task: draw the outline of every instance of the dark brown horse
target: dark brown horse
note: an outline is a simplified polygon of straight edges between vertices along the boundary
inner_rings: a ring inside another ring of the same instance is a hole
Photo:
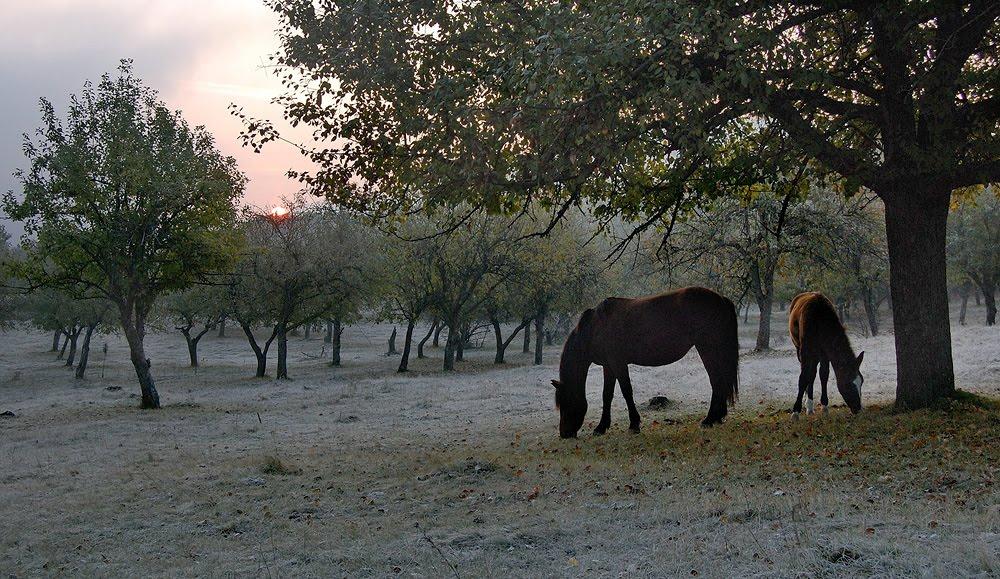
[[[588,370],[592,363],[604,366],[603,414],[594,434],[603,434],[610,425],[610,410],[616,380],[619,384],[628,408],[631,431],[639,432],[640,418],[634,400],[628,365],[663,366],[680,360],[692,347],[696,348],[707,370],[712,388],[712,398],[707,418],[702,423],[705,427],[720,422],[727,413],[727,403],[735,402],[738,391],[738,343],[736,310],[730,300],[708,289],[692,287],[663,294],[635,299],[607,298],[597,308],[586,310],[565,343],[560,362],[560,379],[551,381],[556,388],[556,405],[560,412],[560,435],[564,438],[575,437],[583,423],[587,409],[585,388]]]
[[[821,385],[821,401],[824,413],[828,412],[827,385],[831,363],[834,370],[838,389],[849,408],[855,413],[861,410],[861,389],[864,379],[860,372],[860,365],[863,360],[864,352],[855,357],[850,341],[831,301],[819,292],[808,292],[797,295],[791,302],[789,321],[789,332],[796,349],[801,368],[797,400],[793,408],[793,418],[797,419],[802,408],[803,393],[808,393],[807,414],[813,414],[813,388],[818,366]]]

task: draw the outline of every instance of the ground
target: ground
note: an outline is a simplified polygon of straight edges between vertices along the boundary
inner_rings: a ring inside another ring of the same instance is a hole
[[[510,365],[495,367],[489,348],[472,352],[452,375],[439,371],[441,350],[430,350],[431,360],[413,360],[408,375],[393,372],[399,358],[383,356],[389,326],[358,326],[346,330],[343,368],[326,367],[322,340],[292,338],[291,381],[253,379],[253,354],[239,335],[206,338],[201,350],[202,369],[187,368],[184,341],[178,334],[152,334],[148,346],[164,409],[142,412],[123,340],[114,336],[96,338],[88,379],[80,382],[47,351],[49,336],[21,330],[0,335],[0,409],[16,415],[0,419],[0,573],[4,576],[69,575],[410,576],[940,576],[1000,574],[1000,409],[1000,330],[976,323],[954,329],[956,378],[961,389],[981,395],[917,413],[897,414],[889,409],[894,387],[893,336],[852,336],[857,350],[865,350],[865,412],[852,417],[833,388],[831,413],[791,422],[787,411],[794,399],[797,367],[779,315],[774,326],[776,352],[741,357],[741,398],[726,424],[706,431],[698,428],[711,392],[696,354],[670,367],[632,370],[638,400],[664,394],[677,403],[661,410],[643,409],[643,433],[629,435],[624,405],[616,398],[611,432],[601,438],[589,434],[599,416],[599,368],[591,373],[589,417],[579,440],[559,440],[550,379],[556,376],[558,346],[546,348],[544,366],[531,366],[528,354],[509,352]],[[753,317],[740,329],[743,346],[752,345]]]

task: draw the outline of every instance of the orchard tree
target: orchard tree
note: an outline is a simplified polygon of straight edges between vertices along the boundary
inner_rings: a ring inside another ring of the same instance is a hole
[[[1000,282],[1000,191],[992,187],[971,193],[956,199],[949,226],[948,239],[949,261],[954,269],[973,283],[982,294],[987,309],[986,324],[991,326],[995,324],[997,315],[996,294],[997,287]]]
[[[439,247],[434,224],[420,216],[415,216],[400,226],[383,243],[387,257],[385,266],[386,274],[384,299],[391,318],[407,323],[398,372],[407,372],[415,325],[434,304],[435,297],[442,293],[434,264]]]
[[[220,324],[225,314],[225,286],[197,285],[188,289],[170,294],[164,299],[163,307],[168,320],[184,336],[189,355],[190,366],[196,369],[199,365],[198,346],[201,339]]]
[[[114,303],[140,386],[142,408],[159,408],[160,402],[144,347],[147,320],[158,296],[188,286],[206,272],[220,269],[231,257],[228,231],[235,215],[233,204],[241,195],[246,180],[233,159],[218,152],[210,134],[200,127],[191,128],[177,112],[172,112],[133,74],[131,62],[123,61],[116,76],[105,74],[97,85],[86,84],[81,94],[72,96],[66,119],[60,119],[49,101],[41,101],[42,126],[33,138],[25,137],[24,151],[30,166],[16,173],[23,186],[23,199],[9,192],[4,198],[3,208],[12,218],[25,221],[26,234],[37,234],[36,257],[26,262],[41,266],[23,272],[31,284],[55,287],[82,286]]]
[[[368,266],[374,258],[373,246],[366,232],[350,217],[326,207],[308,207],[301,198],[287,203],[289,207],[263,214],[250,212],[245,221],[244,230],[247,244],[244,257],[233,275],[228,310],[244,331],[257,358],[257,377],[265,376],[267,355],[271,344],[276,342],[278,350],[276,378],[288,379],[287,346],[289,334],[300,327],[326,317],[332,311],[341,295],[354,292],[370,283],[368,276],[373,269]],[[263,343],[259,343],[254,333],[255,328],[262,325],[269,327],[270,333]]]
[[[832,1],[656,0],[649,2],[464,2],[369,4],[345,0],[270,2],[281,19],[275,71],[287,89],[278,100],[290,122],[312,126],[318,142],[303,150],[318,169],[294,173],[314,192],[349,205],[390,212],[429,202],[517,212],[533,201],[543,201],[557,217],[584,200],[600,215],[620,214],[655,228],[691,197],[710,195],[714,188],[700,187],[726,173],[725,142],[735,122],[772,122],[787,134],[795,150],[846,180],[851,191],[863,186],[884,200],[897,357],[897,405],[916,409],[954,391],[946,276],[945,237],[950,195],[956,189],[1000,180],[1000,102],[994,91],[1000,74],[1000,3],[990,0],[851,2]],[[272,123],[246,118],[246,140],[256,147],[279,136]]]
[[[16,263],[18,260],[14,249],[10,243],[10,236],[0,223],[0,330],[7,328],[15,317],[17,299],[16,294],[17,286],[11,272],[17,269]]]

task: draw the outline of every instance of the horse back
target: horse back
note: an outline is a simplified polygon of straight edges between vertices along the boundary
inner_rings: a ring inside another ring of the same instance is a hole
[[[821,350],[826,343],[845,331],[832,302],[825,296],[818,292],[806,292],[793,297],[789,312],[789,331],[790,337],[798,353],[804,348],[815,350]]]

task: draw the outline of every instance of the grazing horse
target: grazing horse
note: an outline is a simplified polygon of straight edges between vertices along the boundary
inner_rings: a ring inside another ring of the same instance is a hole
[[[734,403],[738,393],[738,353],[737,314],[732,301],[708,289],[692,287],[658,295],[633,299],[607,298],[596,308],[586,310],[567,339],[560,359],[559,380],[554,380],[556,405],[560,412],[559,434],[564,438],[575,437],[583,423],[587,409],[585,386],[590,364],[602,365],[604,372],[603,413],[594,434],[603,434],[610,425],[610,412],[616,380],[628,407],[631,431],[639,432],[640,418],[634,400],[628,365],[663,366],[678,361],[694,346],[697,350],[711,379],[712,395],[708,416],[701,424],[707,427],[721,421],[727,413],[727,403]]]
[[[855,413],[861,412],[861,389],[864,379],[860,372],[860,366],[863,360],[864,352],[855,357],[850,341],[831,301],[819,292],[807,292],[797,295],[791,302],[789,321],[789,330],[792,342],[795,346],[801,369],[797,399],[793,408],[793,418],[797,419],[801,411],[803,394],[808,392],[807,413],[813,414],[813,388],[818,366],[821,385],[821,401],[824,413],[828,412],[827,385],[831,363],[834,370],[838,389],[849,408]]]

